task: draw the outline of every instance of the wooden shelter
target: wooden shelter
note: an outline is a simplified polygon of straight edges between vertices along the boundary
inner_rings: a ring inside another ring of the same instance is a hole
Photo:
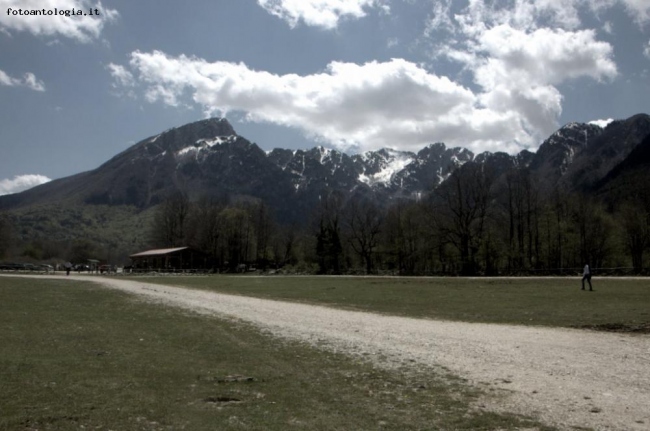
[[[200,251],[187,247],[175,247],[177,248],[155,249],[141,252],[131,255],[132,265],[133,270],[138,271],[148,270],[149,271],[174,272],[179,271],[205,270],[210,268],[210,261],[207,255]]]

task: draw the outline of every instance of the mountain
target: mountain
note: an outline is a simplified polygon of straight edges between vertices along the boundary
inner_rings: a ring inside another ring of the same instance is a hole
[[[601,127],[591,124],[569,123],[554,133],[542,143],[538,150],[531,160],[530,167],[531,171],[539,173],[546,179],[546,183],[550,186],[554,186],[561,178],[566,176],[570,168],[576,160],[580,159],[582,155],[587,153],[590,146],[590,140],[600,135],[604,131]]]
[[[630,168],[624,163],[650,133],[650,117],[643,113],[624,120],[614,121],[604,128],[591,124],[570,123],[561,128],[543,142],[536,153],[525,151],[513,156],[503,153],[484,153],[476,155],[464,148],[448,148],[442,142],[427,146],[416,153],[386,149],[351,155],[318,146],[308,150],[275,149],[267,153],[237,133],[226,119],[213,118],[170,129],[141,141],[117,155],[96,169],[53,181],[18,194],[0,197],[0,208],[16,214],[32,214],[35,221],[43,212],[52,214],[67,208],[74,208],[81,214],[103,212],[99,208],[129,207],[128,214],[144,214],[179,189],[194,199],[209,197],[236,199],[260,199],[272,207],[278,219],[284,222],[303,222],[325,194],[337,192],[345,196],[368,197],[386,205],[397,199],[418,199],[438,187],[460,167],[468,163],[485,164],[499,178],[514,167],[529,169],[543,192],[559,187],[569,191],[588,191],[603,186],[603,181],[614,181],[615,168],[624,171]],[[55,232],[44,230],[39,235],[61,236],[56,223],[51,223]],[[20,216],[15,216],[15,223],[21,224]],[[33,231],[24,231],[27,237]]]
[[[169,190],[183,187],[189,181],[196,177],[204,158],[216,152],[208,151],[211,147],[224,144],[220,154],[231,152],[237,157],[241,157],[249,144],[246,140],[239,138],[226,120],[212,119],[189,124],[178,128],[170,129],[158,135],[144,139],[116,156],[96,169],[69,177],[53,181],[25,192],[0,199],[0,207],[21,207],[38,203],[54,202],[119,205],[131,205],[141,208],[145,208],[157,204]],[[223,168],[218,160],[214,162],[215,168]],[[260,158],[264,158],[264,153],[258,149]]]
[[[570,123],[564,126],[543,142],[534,156],[530,165],[530,170],[537,176],[545,191],[557,186],[567,191],[575,191],[586,192],[590,191],[646,137],[650,134],[650,116],[642,113],[625,120],[612,121],[605,129],[593,124]]]
[[[181,190],[194,198],[209,196],[254,197],[271,203],[283,218],[298,219],[319,200],[319,196],[334,191],[367,195],[380,195],[385,198],[409,197],[434,189],[459,166],[475,158],[469,150],[458,148],[447,148],[441,143],[431,145],[416,153],[384,149],[351,156],[335,150],[320,147],[304,150],[275,149],[267,154],[256,145],[237,134],[227,120],[214,118],[185,125],[142,140],[94,170],[50,182],[19,194],[0,197],[0,208],[9,209],[22,208],[37,204],[129,205],[142,209],[153,207],[174,191]]]
[[[621,120],[610,123],[600,134],[592,130],[586,148],[580,154],[580,156],[569,167],[562,183],[566,189],[576,189],[580,191],[589,191],[617,165],[630,155],[633,150],[650,134],[650,118],[646,115],[637,115],[625,120]]]
[[[650,190],[647,186],[650,182],[650,134],[645,139],[632,150],[627,157],[618,164],[595,185],[595,189],[599,194],[604,196],[611,205],[615,206],[622,201],[630,199],[640,199],[650,203]]]

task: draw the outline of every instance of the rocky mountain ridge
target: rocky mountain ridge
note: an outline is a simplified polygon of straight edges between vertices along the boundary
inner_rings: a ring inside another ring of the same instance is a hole
[[[267,152],[236,133],[226,119],[212,118],[174,128],[142,140],[94,170],[56,180],[19,194],[0,197],[0,209],[9,209],[56,202],[89,205],[127,205],[145,209],[156,205],[172,192],[181,190],[192,198],[207,197],[255,198],[263,200],[273,207],[280,220],[301,220],[316,205],[323,194],[337,191],[347,196],[367,196],[386,204],[400,198],[416,199],[435,189],[460,167],[469,162],[487,164],[500,176],[513,167],[529,169],[537,178],[542,189],[588,190],[604,179],[650,132],[650,117],[644,113],[627,119],[612,122],[605,129],[593,124],[570,123],[562,127],[543,142],[536,154],[525,150],[515,156],[502,153],[483,153],[476,155],[464,148],[448,148],[442,142],[428,145],[416,153],[386,149],[351,155],[319,146],[308,150],[275,149]]]

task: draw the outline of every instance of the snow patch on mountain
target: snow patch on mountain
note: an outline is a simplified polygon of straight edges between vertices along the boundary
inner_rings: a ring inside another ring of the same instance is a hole
[[[373,174],[366,174],[365,170],[358,178],[360,181],[370,186],[377,184],[388,184],[396,174],[402,171],[415,160],[412,154],[389,149],[384,150],[387,157],[380,161],[380,170]],[[362,154],[362,158],[365,162],[371,158],[371,152]]]
[[[218,136],[211,139],[199,139],[196,144],[209,147],[212,147],[216,145],[220,145],[224,143],[232,143],[237,139],[237,135],[230,135],[228,136]]]
[[[331,158],[332,150],[328,148],[325,148],[321,146],[317,147],[320,153],[320,163],[323,164],[327,159]]]
[[[179,157],[186,155],[190,153],[195,153],[212,148],[212,147],[226,143],[232,143],[237,139],[237,135],[231,135],[227,136],[219,136],[209,139],[198,139],[195,143],[180,150],[175,153]]]
[[[577,129],[581,128],[582,124],[577,122],[572,122],[567,124],[559,130],[558,129],[558,133],[562,133],[560,132],[564,129],[574,130],[572,129]]]
[[[194,146],[188,146],[190,147],[186,147],[180,150],[175,154],[178,156],[183,156],[191,152],[198,152],[199,150],[199,148]]]
[[[452,155],[451,157],[451,161],[454,165],[458,167],[462,166],[465,162],[464,160],[460,160],[457,156],[458,155]]]

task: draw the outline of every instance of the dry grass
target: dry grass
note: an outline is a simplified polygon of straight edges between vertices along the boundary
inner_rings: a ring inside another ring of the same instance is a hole
[[[518,416],[489,413],[470,407],[480,394],[455,378],[424,370],[405,372],[376,370],[366,363],[341,355],[321,351],[299,343],[278,341],[248,326],[141,302],[128,295],[83,282],[0,278],[0,407],[0,430],[181,430],[276,430],[299,429],[303,430],[514,429],[538,426]]]

